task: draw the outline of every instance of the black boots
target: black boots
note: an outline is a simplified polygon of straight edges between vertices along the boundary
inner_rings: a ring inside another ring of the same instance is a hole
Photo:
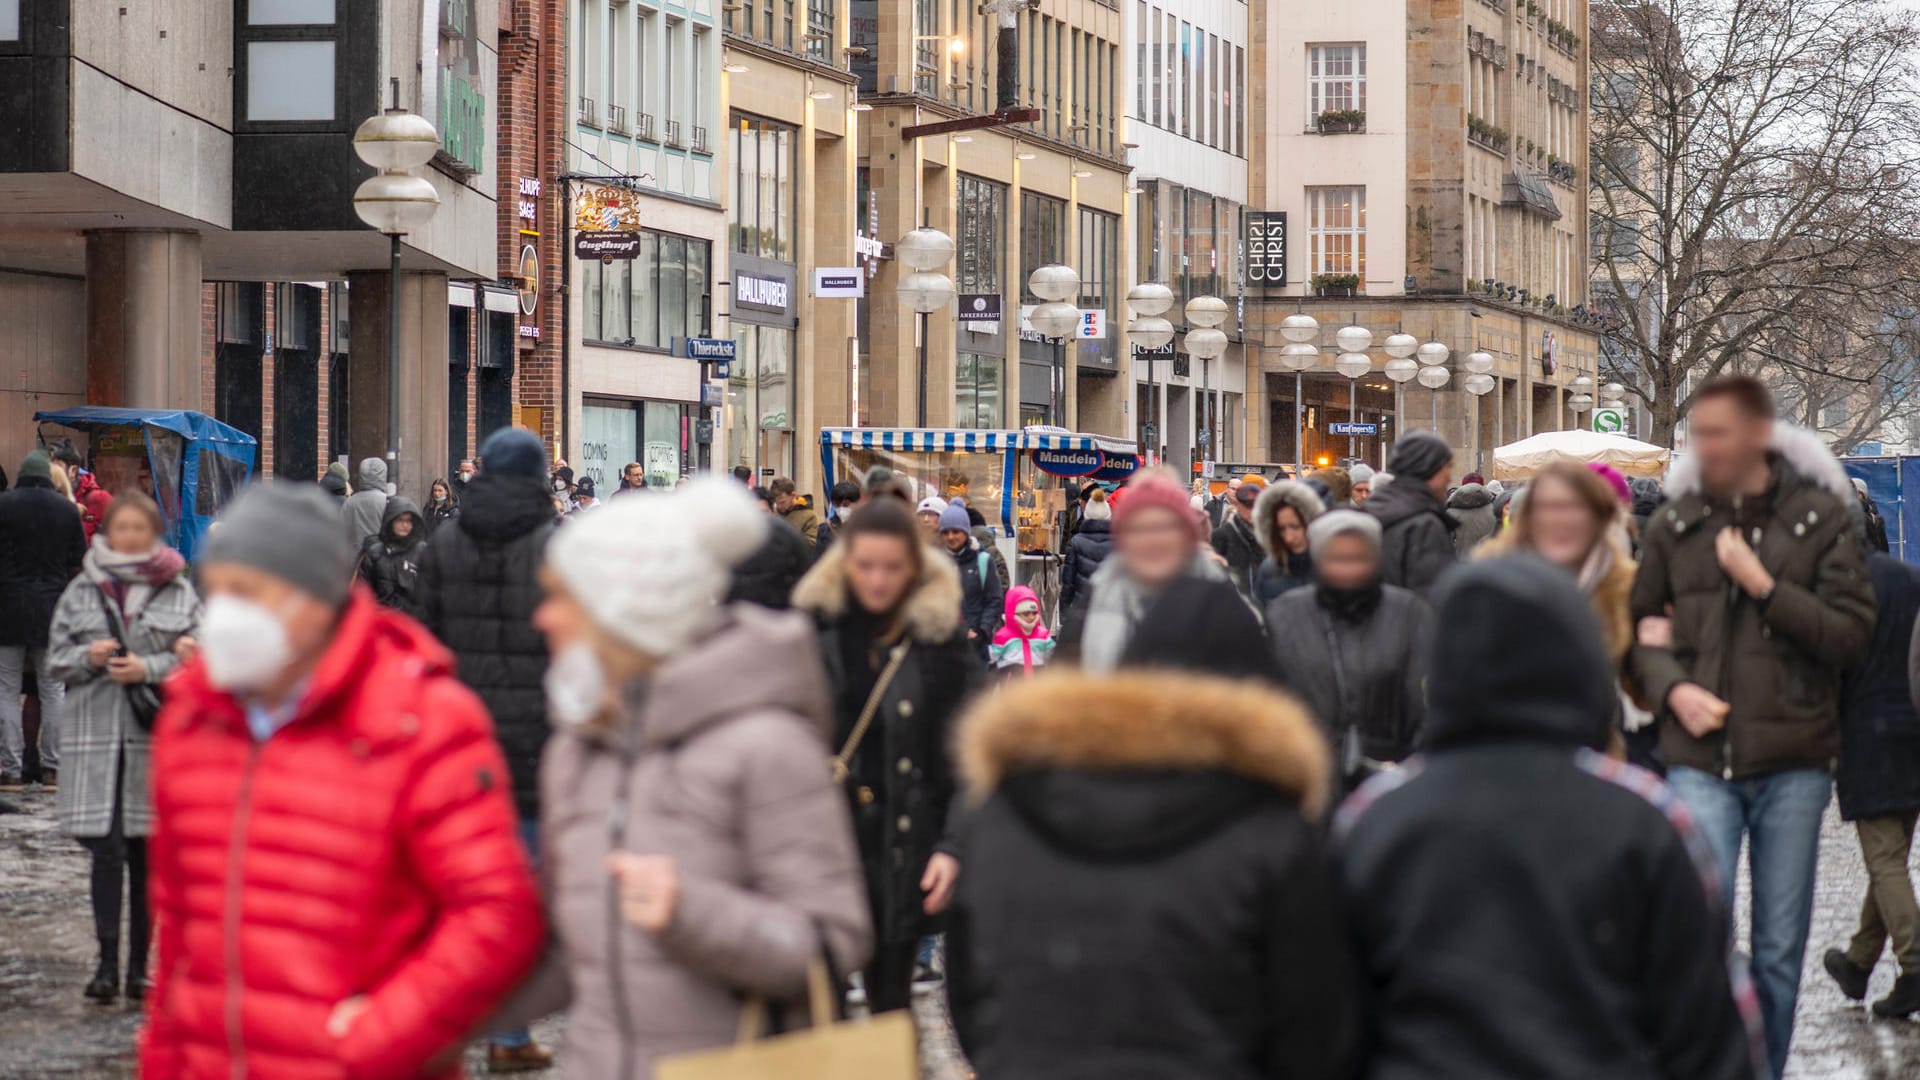
[[[1853,1001],[1862,1001],[1866,995],[1871,971],[1854,963],[1843,949],[1831,948],[1824,953],[1824,968],[1838,985],[1844,996]]]
[[[1906,1018],[1920,1011],[1920,974],[1901,973],[1897,978],[1889,994],[1871,1006],[1874,1015],[1883,1018]]]
[[[100,956],[95,974],[83,992],[88,999],[104,1002],[111,1001],[119,994],[118,939],[102,939],[100,943]]]

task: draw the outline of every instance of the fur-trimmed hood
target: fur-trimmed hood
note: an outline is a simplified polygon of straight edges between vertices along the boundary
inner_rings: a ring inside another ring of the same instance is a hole
[[[1803,479],[1845,500],[1852,500],[1854,493],[1844,468],[1817,433],[1783,421],[1774,421],[1771,450]],[[1700,494],[1702,489],[1697,460],[1691,454],[1681,458],[1671,469],[1666,488],[1667,498],[1674,499]]]
[[[1267,555],[1277,559],[1284,558],[1280,548],[1280,539],[1273,519],[1282,506],[1292,506],[1301,519],[1303,525],[1309,524],[1326,509],[1316,493],[1304,484],[1294,480],[1282,480],[1268,485],[1256,502],[1253,512],[1253,521],[1260,544]]]
[[[1228,774],[1272,788],[1297,801],[1305,812],[1318,815],[1328,804],[1330,770],[1328,748],[1304,707],[1292,697],[1254,683],[1206,675],[1158,671],[1126,671],[1098,677],[1074,672],[1049,672],[981,700],[962,721],[958,751],[963,776],[975,799],[984,799],[1022,773],[1063,770],[1091,774]]]
[[[923,545],[920,575],[904,605],[908,633],[917,641],[933,645],[952,639],[962,628],[963,592],[955,560],[950,552]],[[795,586],[792,597],[793,607],[832,621],[845,615],[851,602],[845,560],[847,544],[834,544]]]

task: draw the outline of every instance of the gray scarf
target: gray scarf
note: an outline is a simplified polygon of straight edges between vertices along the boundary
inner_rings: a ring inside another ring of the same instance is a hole
[[[1090,582],[1090,600],[1082,635],[1080,664],[1085,671],[1104,674],[1116,669],[1129,641],[1159,593],[1134,577],[1126,570],[1124,558],[1117,554],[1102,563]],[[1183,577],[1227,581],[1227,574],[1206,550],[1197,551]]]

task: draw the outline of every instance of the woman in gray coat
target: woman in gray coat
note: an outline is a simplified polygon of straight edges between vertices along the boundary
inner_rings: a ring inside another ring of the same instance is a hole
[[[177,665],[176,648],[195,628],[201,611],[197,594],[183,574],[183,557],[161,540],[166,527],[156,504],[144,495],[129,492],[113,500],[84,558],[82,570],[59,598],[49,634],[49,667],[68,687],[62,741],[62,774],[55,811],[62,832],[77,839],[91,853],[91,901],[100,951],[97,969],[84,994],[91,999],[110,1000],[118,994],[122,879],[128,878],[127,966],[125,992],[132,1001],[143,997],[149,933],[146,887],[146,839],[151,830],[148,732],[136,715],[128,693],[135,686],[159,684]]]
[[[772,521],[739,485],[716,479],[686,484],[669,494],[618,500],[571,520],[549,543],[542,577],[549,593],[533,618],[553,652],[546,683],[554,731],[543,758],[539,862],[555,953],[494,1026],[503,1027],[569,1007],[562,1072],[580,1080],[646,1080],[663,1057],[731,1044],[747,997],[784,1002],[804,997],[810,964],[823,956],[840,972],[859,970],[872,945],[866,895],[845,800],[832,780],[824,731],[829,707],[813,628],[805,617],[746,604],[720,605],[734,567],[757,548]]]

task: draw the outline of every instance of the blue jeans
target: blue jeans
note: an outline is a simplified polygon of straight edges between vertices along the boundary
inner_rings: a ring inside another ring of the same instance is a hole
[[[1723,905],[1731,921],[1739,852],[1744,833],[1748,841],[1752,889],[1752,976],[1764,1025],[1765,1041],[1773,1076],[1784,1075],[1811,916],[1821,820],[1831,794],[1831,776],[1823,770],[1792,770],[1731,782],[1700,770],[1674,766],[1666,779],[1695,817],[1720,873]]]
[[[520,837],[537,871],[539,848],[539,823],[537,819],[521,819],[519,823]],[[514,1048],[530,1045],[532,1041],[529,1029],[523,1028],[511,1031],[494,1033],[490,1038],[491,1045],[507,1048]]]

